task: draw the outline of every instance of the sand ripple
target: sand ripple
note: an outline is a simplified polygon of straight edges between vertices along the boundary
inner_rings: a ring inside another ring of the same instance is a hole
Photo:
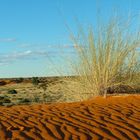
[[[140,96],[129,96],[125,97],[108,97],[107,99],[99,98],[84,102],[74,103],[51,104],[49,105],[41,104],[43,105],[26,105],[9,107],[0,107],[0,140],[92,140],[92,139],[96,140],[100,139],[121,140],[136,140],[140,139]]]

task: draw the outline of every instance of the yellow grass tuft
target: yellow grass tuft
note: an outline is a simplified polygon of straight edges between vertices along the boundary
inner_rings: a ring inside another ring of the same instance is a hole
[[[140,46],[140,30],[135,31],[131,31],[129,27],[117,20],[111,20],[107,25],[99,27],[97,32],[93,32],[93,29],[91,28],[85,33],[81,27],[77,38],[72,34],[71,36],[74,44],[74,48],[76,56],[76,62],[72,57],[70,61],[73,74],[79,76],[74,81],[80,86],[84,93],[91,93],[96,96],[98,95],[102,95],[106,96],[108,89],[119,85],[128,86],[133,88],[140,85],[140,56],[138,50]],[[69,89],[72,90],[74,89]]]

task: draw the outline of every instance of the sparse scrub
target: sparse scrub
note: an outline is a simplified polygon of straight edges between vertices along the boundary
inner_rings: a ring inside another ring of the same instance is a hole
[[[36,86],[37,85],[39,84],[39,80],[38,77],[32,77],[32,84]]]
[[[13,81],[17,83],[21,83],[25,80],[22,78],[17,78]]]
[[[34,98],[33,101],[38,103],[39,101],[40,103],[40,99],[39,96],[35,95],[34,94]]]
[[[32,101],[30,99],[26,98],[22,98],[20,101],[20,103],[30,103]]]
[[[10,94],[17,94],[17,91],[14,89],[10,89],[10,91],[9,89],[7,93]]]
[[[6,82],[4,81],[0,81],[0,86],[2,86],[6,85]]]
[[[4,98],[3,102],[6,103],[11,103],[11,100],[7,98]]]
[[[0,96],[0,105],[3,105],[5,103],[11,103],[11,100],[6,96]]]
[[[39,86],[38,87],[42,89],[43,89],[44,92],[46,92],[48,85],[45,81],[44,83],[39,84]]]
[[[128,87],[134,88],[140,84],[140,57],[139,53],[140,41],[140,30],[131,31],[130,24],[121,23],[121,18],[116,20],[112,20],[104,26],[99,26],[97,32],[93,32],[92,28],[89,29],[88,32],[84,32],[81,27],[77,38],[72,34],[71,36],[74,43],[74,48],[76,56],[76,61],[71,58],[70,62],[73,74],[77,76],[77,78],[75,78],[75,82],[79,84],[83,92],[92,94],[96,96],[98,95],[102,95],[106,96],[108,89],[116,87],[123,85],[123,86]],[[72,91],[74,89],[68,89]]]

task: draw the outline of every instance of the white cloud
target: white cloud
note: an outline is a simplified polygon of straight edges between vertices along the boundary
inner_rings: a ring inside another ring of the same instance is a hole
[[[24,48],[25,47],[31,47],[32,45],[28,43],[22,43],[24,44],[20,44],[19,46]]]
[[[31,50],[27,50],[25,51],[19,52],[15,52],[7,54],[0,54],[0,65],[8,64],[14,62],[18,60],[22,60],[25,59],[23,60],[27,59],[25,60],[35,59],[33,60],[39,59],[45,57],[58,57],[60,55],[61,57],[64,53],[64,55],[71,54],[75,53],[71,50],[72,51],[63,51],[63,52],[59,50],[52,51],[40,50],[33,51]]]
[[[45,51],[34,51],[29,50],[21,52],[16,52],[8,54],[1,54],[0,57],[0,65],[7,64],[18,60],[25,59],[39,58],[43,56],[47,56],[47,52]]]
[[[30,50],[28,50],[23,53],[26,55],[28,55],[32,53],[32,51]]]
[[[18,40],[15,38],[0,38],[0,42],[16,42]]]

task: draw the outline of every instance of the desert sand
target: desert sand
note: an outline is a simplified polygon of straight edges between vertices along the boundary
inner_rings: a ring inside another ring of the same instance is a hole
[[[124,140],[138,140],[140,137],[140,95],[129,95],[131,96],[109,97],[105,98],[101,97],[97,97],[88,101],[71,103],[62,103],[44,104],[24,105],[20,105],[8,107],[0,107],[0,140],[80,140],[88,140],[92,139],[97,140],[97,139]]]

